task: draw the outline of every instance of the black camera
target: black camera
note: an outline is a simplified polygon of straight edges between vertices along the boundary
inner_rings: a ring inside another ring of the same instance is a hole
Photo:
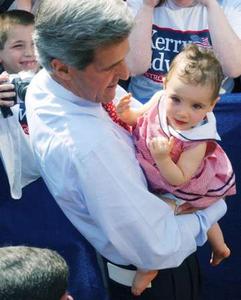
[[[15,86],[14,87],[16,95],[14,98],[14,103],[16,103],[20,101],[25,101],[25,99],[27,88],[30,82],[30,80],[29,79],[25,80],[27,79],[24,80],[20,78],[14,78],[11,83]],[[17,100],[18,99],[20,100]]]
[[[27,89],[30,82],[32,78],[29,78],[23,79],[17,74],[13,74],[15,75],[9,75],[9,82],[13,84],[14,86],[14,90],[16,94],[14,97],[11,97],[3,99],[1,100],[12,101],[14,102],[14,105],[20,102],[24,102]],[[6,118],[13,115],[12,111],[11,111],[10,107],[3,106],[1,107],[1,111],[2,113],[4,118]]]

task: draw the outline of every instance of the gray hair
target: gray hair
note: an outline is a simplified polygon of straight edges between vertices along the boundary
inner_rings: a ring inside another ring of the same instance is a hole
[[[70,0],[66,1],[52,0],[43,0],[38,11],[35,28],[34,39],[37,54],[40,64],[51,72],[51,61],[56,58],[67,64],[80,70],[83,69],[93,61],[96,49],[102,46],[116,43],[128,37],[133,26],[133,17],[127,8],[126,3],[122,0]]]

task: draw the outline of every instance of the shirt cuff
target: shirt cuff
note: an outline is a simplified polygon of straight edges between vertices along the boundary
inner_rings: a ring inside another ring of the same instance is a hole
[[[207,238],[207,232],[213,224],[214,224],[220,219],[223,217],[227,210],[227,208],[226,204],[224,200],[220,200],[218,201],[207,208],[202,210],[200,210],[193,214],[180,215],[176,216],[177,220],[178,223],[183,226],[187,227],[195,239],[196,241],[197,246],[201,246],[206,242]]]
[[[201,246],[206,242],[207,238],[207,232],[213,224],[217,223],[225,214],[227,210],[227,206],[224,200],[220,200],[218,201],[207,208],[202,210],[197,211],[195,214],[198,217],[200,225],[200,231],[198,235],[196,236],[196,240],[197,246]]]

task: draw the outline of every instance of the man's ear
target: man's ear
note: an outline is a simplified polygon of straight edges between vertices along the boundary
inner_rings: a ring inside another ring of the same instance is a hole
[[[66,292],[60,299],[61,300],[73,300],[75,299]]]
[[[58,59],[54,59],[51,61],[51,65],[53,72],[54,75],[64,80],[69,80],[71,79],[69,70],[69,66]]]

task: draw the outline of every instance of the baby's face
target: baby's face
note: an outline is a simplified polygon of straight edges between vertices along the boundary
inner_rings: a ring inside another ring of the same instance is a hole
[[[33,43],[32,41],[33,25],[26,25],[28,26],[20,25],[14,25],[14,27],[10,30],[8,34],[8,38],[4,46],[4,50],[0,50],[0,61],[7,72],[11,74],[13,73],[17,73],[21,71],[28,71],[30,70],[34,72],[37,70],[38,66],[35,56],[34,51]]]
[[[203,120],[206,116],[207,112],[211,112],[216,102],[212,98],[213,90],[211,85],[196,85],[185,83],[178,78],[174,73],[165,86],[166,104],[166,111],[168,123],[176,130],[188,130],[194,127]]]

